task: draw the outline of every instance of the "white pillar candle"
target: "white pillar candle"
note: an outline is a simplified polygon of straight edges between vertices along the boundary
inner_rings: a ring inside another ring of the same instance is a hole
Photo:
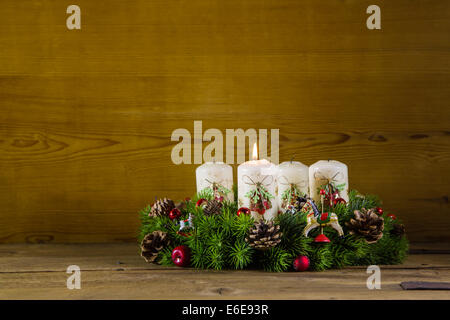
[[[207,192],[211,195],[210,196],[218,198],[223,196],[225,200],[233,201],[234,197],[232,188],[233,186],[233,171],[231,166],[222,162],[207,162],[196,168],[196,173],[197,193],[202,191]]]
[[[280,209],[284,211],[291,205],[295,202],[297,196],[304,196],[309,194],[309,172],[308,167],[300,162],[294,161],[288,161],[280,164],[278,168],[277,183],[278,189],[277,194],[278,204]]]
[[[255,220],[259,220],[263,218],[267,220],[273,219],[278,214],[278,206],[276,198],[276,182],[277,166],[266,159],[260,160],[253,160],[245,162],[238,166],[238,203],[239,207],[246,207],[250,209],[252,215]],[[253,152],[253,159],[257,159],[257,154],[256,143]]]
[[[343,163],[333,160],[320,160],[309,167],[310,196],[315,202],[320,203],[320,189],[324,189],[328,185],[335,189],[339,193],[334,197],[339,197],[348,202],[348,167]]]

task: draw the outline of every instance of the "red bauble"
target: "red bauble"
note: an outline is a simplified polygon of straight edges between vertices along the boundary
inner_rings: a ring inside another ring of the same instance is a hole
[[[219,197],[215,197],[215,200],[220,201],[218,202],[223,202],[224,198],[225,197],[221,196]]]
[[[340,204],[346,204],[346,200],[342,198],[337,198],[333,200],[333,204],[335,205]]]
[[[293,265],[295,271],[305,271],[309,268],[310,264],[310,259],[306,256],[299,256],[294,260]]]
[[[181,215],[181,211],[179,209],[175,208],[171,210],[169,214],[169,218],[172,220],[179,218]]]
[[[398,218],[393,214],[388,214],[387,216],[391,218],[392,220],[396,220]]]
[[[383,213],[383,209],[381,207],[377,207],[376,210],[376,212],[380,215],[384,214]]]
[[[203,198],[199,199],[196,203],[196,207],[202,206],[202,205],[207,203],[207,200]]]
[[[320,190],[320,195],[325,195],[326,193],[327,192],[323,189]]]
[[[241,214],[250,215],[251,212],[249,208],[245,207],[241,207],[237,212],[237,216],[240,216]]]
[[[172,260],[174,264],[180,267],[185,267],[189,265],[191,255],[190,248],[184,245],[180,245],[182,246],[175,247],[172,252]]]

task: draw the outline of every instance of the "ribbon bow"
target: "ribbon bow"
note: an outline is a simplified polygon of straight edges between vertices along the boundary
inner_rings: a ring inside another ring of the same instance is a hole
[[[211,181],[207,178],[203,179],[210,184],[210,188],[211,187],[215,185],[222,185],[223,181],[224,180],[215,181]]]
[[[287,185],[289,186],[294,185],[298,187],[302,188],[307,186],[307,182],[304,180],[294,182],[290,182],[286,176],[280,176],[278,180],[281,185]]]
[[[317,180],[326,180],[329,184],[333,182],[334,183],[335,183],[339,180],[343,179],[343,174],[339,171],[335,173],[331,178],[328,176],[323,175],[321,172],[315,172],[314,174],[314,178]]]
[[[273,176],[271,175],[267,175],[263,176],[262,180],[260,181],[255,182],[250,176],[246,175],[244,175],[242,179],[245,184],[252,185],[256,186],[259,185],[269,186],[273,181]],[[264,181],[268,178],[271,178],[269,183]]]

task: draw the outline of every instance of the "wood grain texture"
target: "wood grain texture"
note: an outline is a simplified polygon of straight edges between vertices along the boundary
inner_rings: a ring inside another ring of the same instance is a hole
[[[280,128],[280,161],[287,160],[294,154],[307,165],[321,159],[334,158],[349,164],[350,186],[366,193],[377,193],[384,201],[384,208],[403,218],[411,241],[450,241],[449,169],[450,161],[450,37],[450,3],[446,1],[377,1],[382,10],[382,30],[370,31],[365,27],[367,1],[259,0],[129,1],[78,1],[82,14],[82,30],[68,31],[65,25],[65,3],[47,0],[38,2],[1,0],[0,32],[0,242],[83,242],[134,241],[139,223],[136,212],[156,196],[183,198],[195,192],[195,165],[173,165],[170,160],[171,132],[177,128],[186,128],[193,132],[193,120],[203,120],[203,128]]]
[[[403,291],[399,284],[404,281],[424,281],[439,282],[448,281],[450,274],[450,254],[424,254],[410,255],[403,265],[381,266],[382,278],[381,290],[368,290],[366,286],[367,276],[366,267],[356,267],[320,272],[296,272],[270,273],[259,271],[226,271],[198,270],[187,268],[169,267],[147,264],[137,253],[137,244],[50,244],[36,245],[9,244],[0,246],[0,299],[7,299],[240,299],[303,299],[378,299],[450,299],[449,291]],[[81,268],[81,290],[67,290],[66,285],[67,277],[66,268],[74,263]]]

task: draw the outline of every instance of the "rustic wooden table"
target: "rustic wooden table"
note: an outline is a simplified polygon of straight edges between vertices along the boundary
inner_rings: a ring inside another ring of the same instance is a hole
[[[415,249],[416,254],[411,254],[403,265],[389,266],[381,266],[382,290],[368,290],[366,286],[367,273],[365,267],[354,267],[322,272],[302,272],[268,273],[260,271],[221,271],[186,269],[175,267],[164,267],[147,264],[138,254],[138,246],[134,244],[17,244],[15,245],[0,245],[0,299],[450,299],[450,291],[420,290],[403,290],[399,284],[404,281],[450,281],[450,252],[445,249],[432,252]],[[66,281],[69,275],[65,271],[69,265],[78,265],[81,269],[81,290],[69,290],[66,286]]]

